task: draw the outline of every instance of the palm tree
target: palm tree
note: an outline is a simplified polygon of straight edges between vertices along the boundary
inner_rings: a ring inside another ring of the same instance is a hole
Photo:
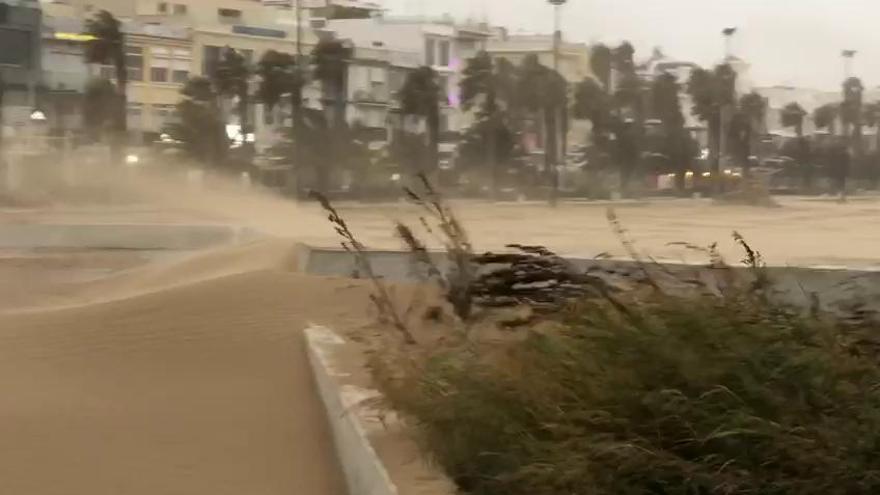
[[[817,129],[828,129],[829,133],[833,135],[836,134],[836,123],[840,113],[840,104],[836,103],[830,103],[821,106],[815,109],[813,115],[813,120],[814,124]]]
[[[722,122],[725,113],[723,109],[728,108],[735,103],[735,90],[736,72],[727,64],[720,64],[712,71],[699,68],[693,70],[687,85],[687,91],[693,101],[692,114],[707,124],[708,129],[710,162],[710,169],[713,179],[715,193],[721,192],[720,153]]]
[[[864,105],[863,120],[864,124],[875,128],[875,141],[873,153],[873,161],[870,172],[872,187],[877,188],[878,172],[880,172],[880,102],[874,102]]]
[[[679,95],[681,89],[677,79],[673,74],[664,73],[654,79],[651,88],[651,113],[652,117],[659,120],[663,131],[661,149],[676,175],[676,185],[679,192],[684,192],[686,183],[685,178],[693,158],[692,140],[685,128],[685,121],[681,106],[681,101]]]
[[[445,91],[440,85],[439,76],[435,70],[428,66],[422,66],[409,73],[400,91],[401,106],[403,115],[417,116],[424,119],[427,131],[428,150],[429,156],[427,164],[421,164],[422,172],[437,171],[439,155],[440,107],[441,102],[445,103],[446,99]]]
[[[272,50],[268,50],[261,58],[256,68],[256,72],[260,79],[257,96],[267,110],[271,110],[278,105],[284,96],[289,95],[291,108],[292,130],[292,138],[295,143],[299,136],[298,129],[302,119],[303,88],[305,87],[306,77],[293,55]]]
[[[89,132],[91,139],[97,140],[102,137],[106,129],[110,128],[116,117],[116,106],[118,101],[116,89],[109,80],[98,78],[94,78],[87,83],[84,89],[82,115],[86,130]]]
[[[504,114],[506,110],[513,110],[515,102],[516,74],[515,68],[507,59],[501,58],[494,62],[487,51],[481,51],[474,57],[469,59],[463,73],[463,78],[460,84],[462,106],[467,112],[479,105],[477,126],[485,129],[487,134],[485,141],[487,145],[486,149],[491,169],[493,195],[497,193],[499,165],[497,138],[504,124]]]
[[[218,102],[219,96],[212,81],[208,77],[191,77],[181,90],[182,99],[176,107],[179,123],[171,126],[168,130],[173,137],[183,143],[187,152],[199,161],[210,164],[219,165],[225,162],[225,156],[228,149],[228,140],[225,129],[225,122]]]
[[[325,101],[332,102],[333,111],[332,118],[334,127],[341,127],[345,121],[347,75],[349,62],[353,55],[353,51],[348,43],[337,39],[326,39],[320,41],[313,50],[312,55],[313,72],[315,79],[321,82],[325,96]]]
[[[807,113],[797,102],[791,102],[782,109],[781,116],[781,122],[784,127],[793,127],[797,138],[794,158],[803,172],[803,177],[804,187],[808,192],[812,187],[813,165],[810,161],[810,156],[809,144],[804,135],[804,120]]]
[[[3,144],[3,121],[4,123],[3,114],[3,107],[5,88],[5,83],[1,73],[0,75],[0,166],[4,165],[3,164],[2,154]]]
[[[864,87],[859,78],[851,77],[843,82],[843,102],[840,115],[844,126],[844,133],[847,137],[849,141],[849,146],[852,153],[856,158],[861,158],[863,149],[862,137],[863,133],[863,97]]]
[[[804,129],[803,128],[804,120],[807,114],[807,112],[796,102],[791,102],[784,107],[781,112],[781,123],[783,127],[793,127],[798,138],[802,138]]]
[[[91,36],[85,47],[85,59],[86,63],[113,65],[115,70],[117,90],[117,103],[115,111],[115,128],[117,132],[117,136],[111,147],[114,162],[120,163],[122,154],[122,149],[127,133],[127,86],[128,78],[125,54],[125,37],[121,29],[121,23],[109,11],[101,10],[93,17],[86,20],[85,26],[86,34]]]
[[[235,98],[237,105],[236,113],[239,117],[240,133],[243,145],[247,146],[247,137],[250,133],[249,112],[250,97],[249,86],[252,71],[243,55],[227,45],[224,50],[214,73],[209,75],[220,97]]]
[[[516,81],[516,92],[518,103],[527,111],[543,113],[545,133],[544,137],[545,159],[545,170],[551,180],[556,181],[554,166],[558,163],[559,123],[557,117],[560,112],[568,107],[567,84],[564,78],[556,71],[541,64],[536,55],[528,55],[519,69],[519,76]]]
[[[606,92],[611,92],[611,77],[613,58],[611,49],[607,46],[601,43],[593,46],[590,55],[590,66],[594,74]]]
[[[755,92],[751,92],[742,96],[740,99],[737,114],[740,115],[744,126],[745,135],[742,143],[745,154],[744,160],[742,162],[744,175],[748,177],[750,173],[750,168],[751,162],[750,157],[756,153],[757,141],[759,135],[764,132],[766,125],[766,114],[767,106],[766,101],[763,96]]]

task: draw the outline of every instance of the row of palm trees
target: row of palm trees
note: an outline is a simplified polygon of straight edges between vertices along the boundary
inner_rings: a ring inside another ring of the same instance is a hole
[[[560,161],[570,116],[592,122],[591,141],[597,157],[619,171],[624,192],[646,157],[658,157],[668,171],[676,173],[682,186],[685,172],[692,169],[699,150],[686,128],[679,94],[687,91],[694,105],[689,111],[705,123],[709,133],[709,172],[719,178],[722,150],[739,162],[747,174],[759,135],[763,132],[767,109],[764,98],[754,93],[736,96],[736,72],[725,63],[711,70],[695,68],[688,81],[679,81],[670,73],[646,81],[637,73],[632,44],[625,42],[614,48],[600,44],[593,47],[590,63],[594,75],[570,87],[558,72],[541,64],[537,57],[529,57],[518,66],[482,51],[466,62],[460,87],[462,107],[475,116],[474,124],[464,133],[462,151],[466,162],[482,165],[497,187],[499,173],[523,150],[517,147],[525,130],[539,128],[544,138],[546,172]],[[318,141],[355,139],[345,119],[348,65],[353,55],[352,47],[339,39],[322,39],[306,57],[272,50],[266,53],[252,66],[242,52],[226,47],[212,75],[192,78],[183,88],[176,134],[194,155],[209,162],[226,163],[225,124],[229,113],[237,114],[243,139],[251,133],[250,107],[256,100],[270,109],[288,101],[293,124],[289,134],[293,162],[311,161],[315,167],[318,187],[327,187],[332,167],[346,160],[339,153],[347,143],[308,149],[313,143],[304,138],[317,127],[327,134]],[[127,72],[124,53],[125,39],[118,20],[103,10],[87,21],[86,29],[93,39],[87,44],[86,61],[115,67],[115,82],[92,81],[86,94],[86,121],[91,124],[110,123],[114,132],[111,144],[117,157],[124,143]],[[438,74],[429,66],[410,71],[399,93],[402,114],[422,120],[425,135],[414,136],[425,143],[426,152],[415,161],[421,171],[435,170],[439,159],[440,115],[448,100]],[[844,134],[860,144],[863,125],[875,125],[880,119],[880,104],[863,105],[861,81],[852,77],[844,83],[843,102],[818,108],[812,117],[817,127],[835,131],[835,122],[842,121]],[[303,90],[312,80],[321,83],[325,111],[319,116],[303,107]],[[783,124],[794,127],[799,137],[803,137],[804,110],[794,102],[782,111]],[[250,89],[255,80],[258,88],[254,95]],[[858,155],[860,145],[854,145],[853,152]]]

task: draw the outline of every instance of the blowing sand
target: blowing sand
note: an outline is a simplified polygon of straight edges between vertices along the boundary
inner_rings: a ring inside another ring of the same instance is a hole
[[[0,259],[0,489],[0,494],[55,495],[184,495],[329,495],[345,491],[304,355],[300,332],[311,322],[343,329],[360,328],[371,319],[365,287],[358,282],[310,277],[294,273],[293,240],[331,247],[339,243],[323,212],[314,205],[299,205],[267,193],[241,191],[235,184],[219,182],[200,189],[155,176],[143,176],[124,186],[137,190],[136,203],[69,207],[59,205],[0,210],[0,223],[166,223],[221,222],[256,228],[272,239],[241,246],[146,259],[136,252],[20,253]],[[880,201],[856,201],[846,204],[787,198],[779,209],[715,206],[705,201],[665,201],[618,207],[618,214],[644,251],[671,259],[683,254],[666,243],[727,241],[732,230],[739,230],[774,264],[813,264],[840,263],[870,265],[880,261]],[[462,202],[454,204],[478,249],[498,249],[511,242],[544,244],[564,254],[621,253],[620,243],[609,230],[603,206],[567,203],[553,210],[542,204],[493,204]],[[418,211],[399,204],[369,205],[342,204],[339,209],[369,247],[398,248],[391,223],[398,219],[417,226]],[[736,260],[739,254],[728,241],[721,247]]]
[[[263,242],[122,271],[105,279],[65,283],[68,294],[61,307],[41,307],[38,294],[14,311],[0,314],[0,439],[0,493],[38,495],[155,494],[341,494],[345,491],[305,359],[300,332],[312,320],[345,326],[358,324],[366,313],[364,291],[355,282],[307,277],[290,272],[289,242]],[[15,284],[5,278],[0,285]]]

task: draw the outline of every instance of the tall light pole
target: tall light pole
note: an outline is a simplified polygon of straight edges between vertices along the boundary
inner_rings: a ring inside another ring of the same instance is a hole
[[[851,50],[843,50],[841,54],[843,59],[844,79],[845,80],[849,79],[853,74],[853,62],[857,52],[856,50]]]
[[[721,106],[719,112],[720,126],[719,124],[718,149],[718,166],[714,173],[712,181],[715,194],[720,194],[723,190],[723,184],[724,176],[723,172],[724,166],[723,160],[726,154],[727,148],[727,129],[730,118],[731,109],[730,104],[725,102]],[[737,31],[737,27],[729,27],[722,30],[722,34],[724,42],[724,56],[722,63],[728,63],[733,56],[732,44],[733,38]]]
[[[560,135],[563,131],[562,119],[563,115],[563,108],[553,108],[556,131],[554,136],[553,149],[553,160],[551,160],[551,187],[550,204],[553,206],[557,205],[559,185],[559,166],[561,158],[563,164],[565,157],[561,157],[561,137]],[[553,61],[554,77],[559,74],[560,48],[562,36],[561,29],[561,7],[566,4],[568,0],[547,0],[553,6],[554,12],[553,51]],[[549,153],[549,145],[552,143],[545,143],[545,153]]]

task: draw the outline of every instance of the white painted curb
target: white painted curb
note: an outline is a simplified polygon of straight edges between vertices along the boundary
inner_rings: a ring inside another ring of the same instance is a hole
[[[350,495],[398,495],[398,491],[367,436],[367,422],[378,420],[366,416],[361,406],[363,401],[380,396],[378,391],[364,389],[348,385],[339,386],[338,380],[347,375],[334,369],[331,355],[334,348],[344,344],[344,340],[330,329],[318,326],[311,326],[304,331],[308,356],[319,394],[325,407],[338,458],[342,468]]]

